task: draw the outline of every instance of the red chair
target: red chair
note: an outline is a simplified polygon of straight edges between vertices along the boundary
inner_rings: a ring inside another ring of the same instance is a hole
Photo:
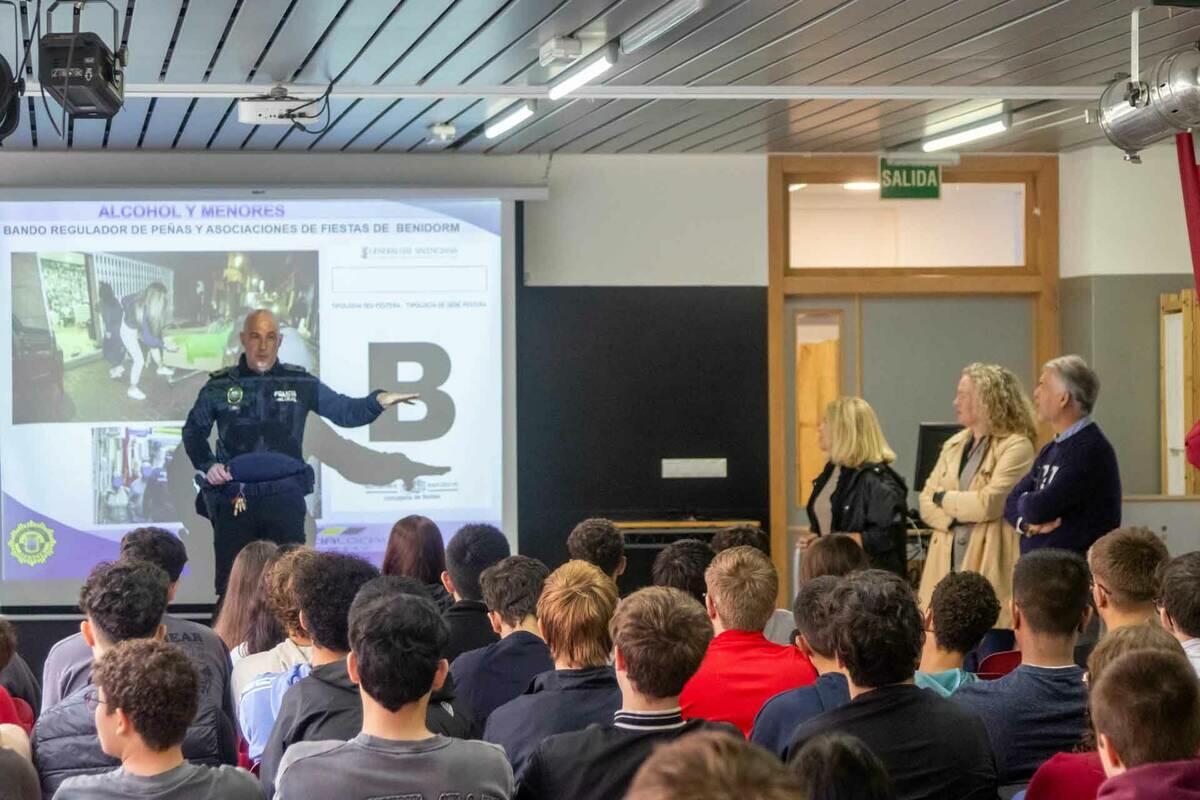
[[[1021,652],[1016,650],[993,653],[986,657],[979,665],[977,671],[978,676],[984,680],[995,680],[1013,671],[1022,661]]]

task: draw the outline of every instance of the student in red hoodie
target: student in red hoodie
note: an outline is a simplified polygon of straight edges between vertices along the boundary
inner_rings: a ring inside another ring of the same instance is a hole
[[[1099,790],[1098,800],[1184,800],[1200,798],[1200,693],[1200,685],[1189,662],[1182,655],[1143,650],[1126,653],[1109,666],[1092,691],[1091,708],[1101,761],[1108,778]]]
[[[774,611],[779,578],[770,560],[753,546],[738,546],[721,552],[713,560],[705,574],[707,589],[705,604],[715,635],[698,670],[685,686],[680,698],[683,717],[733,723],[748,737],[757,713],[768,699],[781,692],[814,683],[818,675],[810,660],[798,648],[773,644],[761,632]]]
[[[1089,729],[1079,747],[1073,752],[1059,753],[1048,760],[1035,772],[1026,792],[1025,800],[1095,800],[1101,785],[1106,777],[1096,746],[1094,731]],[[1089,656],[1087,678],[1093,690],[1109,665],[1125,654],[1137,650],[1150,650],[1179,655],[1185,654],[1183,648],[1171,634],[1157,625],[1143,624],[1122,627],[1109,632],[1103,637]]]

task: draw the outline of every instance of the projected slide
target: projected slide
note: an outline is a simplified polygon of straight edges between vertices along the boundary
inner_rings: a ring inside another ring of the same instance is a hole
[[[304,367],[340,393],[361,397],[373,389],[420,393],[421,403],[390,409],[369,427],[343,430],[312,414],[306,426],[304,455],[318,476],[309,502],[309,535],[319,548],[360,554],[379,562],[392,524],[409,513],[430,516],[450,535],[463,522],[502,520],[502,415],[501,202],[492,200],[399,202],[374,200],[253,202],[202,199],[176,202],[0,202],[0,314],[10,317],[9,341],[0,346],[0,520],[0,606],[71,605],[80,581],[96,562],[115,557],[120,537],[133,526],[154,524],[181,533],[191,560],[178,601],[199,603],[212,598],[212,526],[195,512],[194,470],[181,444],[181,425],[210,373],[237,363],[241,321],[252,308],[274,311],[282,334],[279,360]]]

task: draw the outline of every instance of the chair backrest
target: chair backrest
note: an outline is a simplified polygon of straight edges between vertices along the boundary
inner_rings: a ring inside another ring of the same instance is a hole
[[[981,679],[988,680],[999,678],[1009,673],[1022,663],[1021,652],[1016,650],[993,653],[988,656],[979,664],[977,673]]]

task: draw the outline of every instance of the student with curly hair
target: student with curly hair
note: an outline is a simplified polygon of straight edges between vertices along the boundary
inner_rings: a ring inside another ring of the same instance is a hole
[[[619,579],[626,569],[626,558],[624,552],[624,538],[622,532],[612,521],[601,518],[589,518],[577,524],[568,537],[567,542],[568,553],[571,559],[588,561],[598,567],[615,582]]]
[[[977,647],[986,633],[994,627],[1000,610],[1000,605],[990,582],[981,574],[974,572],[953,572],[945,576],[934,590],[930,606],[924,615],[926,634],[919,670],[916,674],[916,685],[948,697],[963,685],[979,680],[976,675],[963,669],[965,656]]]
[[[152,796],[158,800],[261,800],[261,788],[250,774],[231,766],[210,767],[186,762],[182,747],[189,726],[198,709],[199,678],[188,658],[176,648],[158,641],[141,639],[116,644],[97,662],[86,702],[93,710],[99,742],[104,753],[120,761],[120,767],[108,773],[67,778],[54,796],[58,800],[126,800],[131,797]]]

